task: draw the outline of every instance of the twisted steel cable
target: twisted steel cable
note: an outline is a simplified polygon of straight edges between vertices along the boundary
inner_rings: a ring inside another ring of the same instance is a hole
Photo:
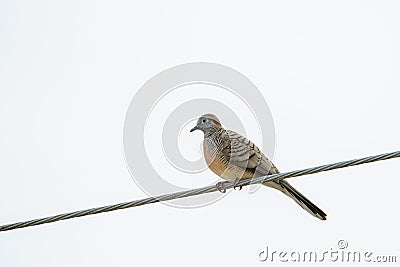
[[[166,194],[154,197],[149,197],[144,199],[127,202],[89,209],[66,213],[48,217],[15,223],[0,226],[0,231],[7,231],[22,228],[64,220],[95,214],[145,205],[158,202],[182,198],[218,191],[219,190],[214,185],[205,187],[173,193]],[[256,184],[276,179],[283,179],[317,173],[326,171],[369,163],[393,158],[400,157],[400,151],[396,151],[362,158],[345,161],[299,170],[283,173],[271,175],[248,179],[244,179],[239,181],[235,186],[246,186],[252,184]],[[227,189],[235,187],[234,186],[233,182],[226,187]]]

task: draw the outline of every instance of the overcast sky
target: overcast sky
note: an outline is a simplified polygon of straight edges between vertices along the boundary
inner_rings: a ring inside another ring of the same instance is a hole
[[[163,70],[189,62],[212,62],[231,67],[249,78],[260,90],[273,116],[275,135],[274,162],[282,172],[386,152],[399,150],[400,42],[400,4],[396,1],[248,1],[240,3],[229,1],[115,1],[2,1],[0,5],[0,224],[4,224],[147,197],[131,177],[125,162],[122,137],[125,115],[135,94],[144,83]],[[346,240],[350,251],[370,251],[377,255],[396,255],[400,262],[400,218],[398,214],[399,158],[387,161],[291,179],[291,183],[328,214],[328,221],[321,221],[311,216],[282,194],[266,187],[250,195],[247,189],[229,194],[221,200],[201,208],[181,209],[161,204],[156,204],[0,233],[0,266],[142,266],[166,264],[201,266],[255,266],[271,264],[259,261],[259,253],[268,246],[270,250],[302,251],[308,250],[320,252],[337,248],[338,240]],[[162,161],[162,149],[157,148],[166,114],[186,100],[204,96],[188,94],[184,87],[155,108],[150,119],[154,143],[146,136],[153,167],[164,177],[176,177]],[[189,134],[187,125],[178,144],[183,156],[192,161],[200,157],[201,133]],[[233,95],[202,85],[207,98],[222,101],[241,118],[250,118],[249,111],[242,108]],[[202,186],[218,180],[209,170],[197,175],[182,174],[180,180],[169,180],[188,187]],[[261,139],[255,120],[244,120],[247,136],[258,143]]]

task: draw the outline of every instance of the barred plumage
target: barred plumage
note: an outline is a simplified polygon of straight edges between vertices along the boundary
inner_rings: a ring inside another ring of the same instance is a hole
[[[276,167],[260,150],[255,144],[245,137],[233,131],[224,129],[216,116],[212,114],[205,114],[199,118],[197,125],[191,130],[202,130],[204,133],[204,139],[203,143],[204,155],[207,164],[212,171],[223,179],[233,182],[241,179],[257,177],[280,173]],[[287,182],[283,180],[279,181],[272,180],[262,184],[276,189],[282,192],[286,195],[290,197],[304,209],[314,216],[322,220],[326,220],[326,214]]]

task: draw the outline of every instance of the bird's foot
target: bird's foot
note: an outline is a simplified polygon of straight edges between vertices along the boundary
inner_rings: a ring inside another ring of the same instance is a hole
[[[234,188],[234,190],[238,191],[242,190],[243,186],[241,185],[237,186],[236,184],[233,188]]]
[[[216,188],[222,193],[225,193],[226,191],[226,187],[232,184],[228,181],[222,181],[224,182],[219,182],[216,184]],[[241,185],[238,186],[237,183],[238,183],[240,179],[236,179],[233,183],[234,185],[233,189],[237,191],[238,191],[242,190],[243,186]]]
[[[242,190],[243,186],[241,185],[238,186],[237,183],[238,183],[240,179],[236,179],[234,182],[234,186],[233,189],[237,191],[238,191]]]
[[[230,185],[230,182],[226,181],[222,181],[224,182],[219,182],[216,184],[216,188],[222,193],[226,193],[226,189],[227,185]]]

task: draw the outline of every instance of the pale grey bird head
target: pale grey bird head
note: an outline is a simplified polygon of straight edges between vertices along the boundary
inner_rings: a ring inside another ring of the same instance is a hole
[[[203,114],[198,120],[196,126],[191,129],[190,132],[192,132],[196,130],[200,130],[206,133],[208,132],[219,128],[222,127],[220,122],[218,118],[213,114]]]

